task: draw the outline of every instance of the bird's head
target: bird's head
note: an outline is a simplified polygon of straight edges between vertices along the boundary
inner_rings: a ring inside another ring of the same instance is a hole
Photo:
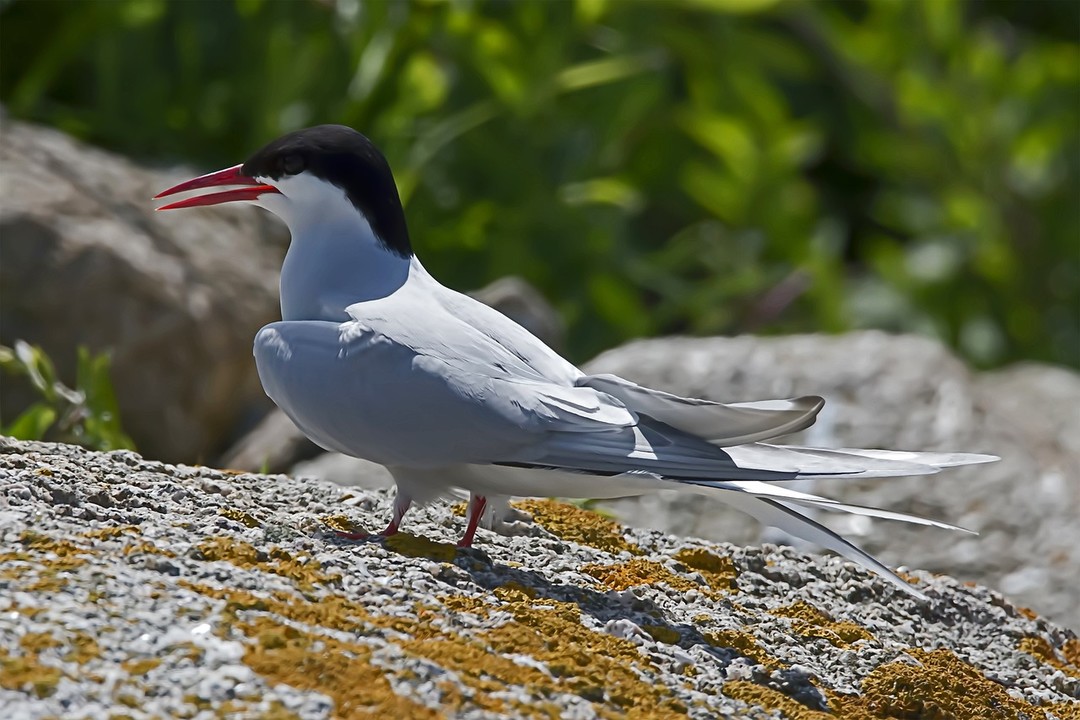
[[[295,238],[310,226],[351,219],[367,223],[378,240],[391,252],[406,257],[412,254],[404,214],[391,170],[384,156],[367,137],[349,127],[338,125],[321,125],[292,132],[273,141],[254,153],[244,163],[183,182],[155,195],[157,199],[184,192],[214,188],[214,192],[200,194],[162,206],[159,211],[238,202],[251,203],[267,209],[285,221]]]

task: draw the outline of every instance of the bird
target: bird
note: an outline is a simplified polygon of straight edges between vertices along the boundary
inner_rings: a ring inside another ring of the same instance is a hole
[[[382,535],[396,534],[408,509],[457,491],[468,493],[467,526],[458,546],[471,547],[481,520],[490,525],[512,497],[612,498],[640,495],[666,489],[715,496],[762,522],[838,553],[874,571],[912,596],[926,596],[875,558],[807,514],[804,508],[820,508],[955,530],[964,528],[899,512],[849,504],[785,487],[785,481],[813,478],[895,477],[933,474],[944,468],[998,460],[994,455],[788,446],[769,442],[811,426],[825,403],[820,396],[728,403],[682,396],[646,387],[612,374],[587,374],[500,312],[439,283],[422,265],[413,248],[403,207],[388,160],[370,139],[351,127],[329,124],[296,130],[268,143],[241,164],[191,179],[160,192],[155,200],[194,190],[199,193],[156,208],[170,210],[238,202],[257,205],[282,219],[292,235],[280,274],[280,318],[255,334],[253,354],[263,389],[307,437],[323,448],[385,465],[396,483],[392,517]]]

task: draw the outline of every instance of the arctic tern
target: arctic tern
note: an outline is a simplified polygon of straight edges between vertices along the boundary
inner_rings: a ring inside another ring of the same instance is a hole
[[[161,210],[240,202],[256,204],[284,220],[292,236],[280,277],[281,321],[264,326],[255,336],[254,354],[263,389],[308,437],[323,448],[386,465],[398,486],[391,520],[383,534],[395,533],[411,503],[426,503],[454,489],[469,491],[468,525],[459,546],[471,546],[480,519],[489,522],[510,496],[613,498],[670,489],[715,496],[765,523],[830,549],[871,568],[907,592],[922,598],[922,593],[865,552],[796,508],[820,508],[952,529],[960,528],[907,514],[847,504],[784,487],[784,481],[808,478],[894,477],[935,473],[942,468],[997,460],[991,455],[781,446],[765,442],[809,427],[825,403],[817,396],[730,404],[684,397],[644,387],[611,374],[587,375],[504,315],[435,281],[415,256],[392,172],[382,153],[363,134],[342,125],[323,125],[292,132],[264,146],[244,163],[176,185],[155,198],[193,190],[217,189],[164,205]]]

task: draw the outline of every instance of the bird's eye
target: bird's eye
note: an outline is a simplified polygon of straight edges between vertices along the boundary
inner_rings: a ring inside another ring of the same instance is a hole
[[[291,153],[281,157],[281,168],[284,173],[288,175],[295,175],[301,172],[305,169],[305,162],[303,156],[295,153]]]

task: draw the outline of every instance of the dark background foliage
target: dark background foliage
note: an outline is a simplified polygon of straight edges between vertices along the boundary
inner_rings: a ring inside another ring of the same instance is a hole
[[[834,331],[867,326],[937,335],[981,367],[1029,358],[1080,367],[1080,4],[1071,0],[778,2],[773,0],[438,2],[239,0],[168,2],[161,0],[0,0],[0,98],[10,114],[51,124],[98,144],[156,163],[188,162],[210,169],[236,163],[280,133],[309,124],[339,121],[364,131],[387,152],[405,199],[415,244],[429,269],[450,286],[469,289],[510,273],[524,275],[556,303],[571,327],[569,353],[578,360],[630,337],[666,333]]]

